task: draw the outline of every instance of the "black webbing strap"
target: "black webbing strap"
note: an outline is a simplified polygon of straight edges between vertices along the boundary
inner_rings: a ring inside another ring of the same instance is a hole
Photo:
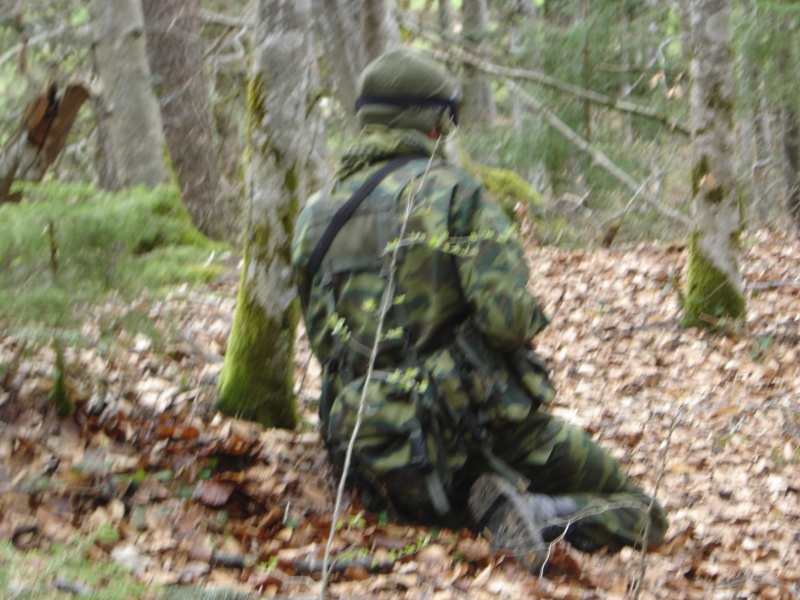
[[[448,98],[440,97],[426,97],[411,95],[393,95],[364,95],[360,96],[356,99],[355,106],[356,111],[365,106],[370,105],[383,105],[394,106],[402,108],[439,108],[443,110],[448,107],[454,124],[458,125],[458,106],[457,95],[455,94]]]
[[[306,267],[306,285],[301,294],[302,305],[307,306],[312,282],[326,253],[339,231],[350,218],[361,203],[389,173],[395,170],[412,160],[426,157],[414,154],[399,156],[391,160],[370,176],[345,204],[340,207],[329,222],[320,239],[312,252]]]

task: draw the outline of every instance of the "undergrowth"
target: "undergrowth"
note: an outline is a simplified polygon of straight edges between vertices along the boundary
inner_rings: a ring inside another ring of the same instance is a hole
[[[227,247],[207,239],[194,228],[182,204],[177,188],[165,186],[152,190],[138,188],[116,193],[105,192],[83,184],[52,183],[23,186],[24,199],[21,203],[0,205],[0,326],[17,327],[33,322],[36,326],[68,328],[85,318],[85,307],[103,303],[112,292],[129,301],[143,290],[158,294],[178,283],[198,283],[211,280],[222,272],[222,267],[211,258],[226,251]]]
[[[88,554],[91,544],[87,539],[68,546],[54,543],[48,550],[31,550],[24,552],[17,550],[11,542],[0,542],[0,598],[20,600],[67,600],[77,596],[91,600],[142,600],[154,598],[154,591],[138,581],[122,567],[111,562],[90,560]]]

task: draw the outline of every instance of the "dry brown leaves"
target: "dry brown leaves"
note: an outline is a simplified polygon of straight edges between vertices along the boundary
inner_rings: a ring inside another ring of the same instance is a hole
[[[786,234],[758,234],[743,253],[742,268],[749,286],[747,331],[729,336],[680,327],[678,302],[671,283],[686,262],[685,248],[644,245],[588,253],[530,247],[531,287],[553,319],[551,325],[537,340],[538,351],[547,358],[560,391],[552,410],[587,431],[612,452],[639,483],[657,494],[672,518],[667,543],[658,553],[587,556],[557,545],[547,577],[537,580],[508,558],[490,556],[486,542],[465,531],[438,530],[382,522],[350,497],[334,545],[335,565],[329,591],[332,598],[629,598],[639,589],[640,598],[797,598],[800,592],[800,376],[797,358],[800,335],[800,242]],[[88,317],[82,333],[84,340],[100,340],[98,325],[104,315],[140,310],[162,328],[177,320],[175,339],[163,354],[154,352],[148,336],[119,337],[116,347],[83,345],[68,348],[69,382],[79,401],[75,417],[58,421],[47,404],[54,360],[49,348],[18,360],[0,385],[0,537],[26,549],[110,529],[119,535],[98,537],[91,556],[115,560],[147,582],[215,586],[273,595],[315,595],[336,486],[315,429],[317,418],[307,401],[319,386],[319,371],[302,336],[298,339],[297,378],[303,381],[304,432],[269,431],[212,413],[213,392],[233,314],[236,278],[234,273],[227,281],[200,291],[179,291],[163,302],[143,301],[132,307],[113,302]],[[22,336],[0,339],[0,363],[14,362],[24,342]]]

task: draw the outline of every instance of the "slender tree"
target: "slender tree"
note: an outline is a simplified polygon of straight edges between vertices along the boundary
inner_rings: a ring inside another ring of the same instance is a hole
[[[797,56],[796,43],[788,43],[776,51],[776,67],[780,82],[785,82],[782,88],[786,90],[781,95],[783,104],[780,114],[783,153],[784,175],[786,183],[786,208],[796,224],[800,228],[800,103],[797,98],[797,86],[800,81],[797,72]],[[783,20],[778,29],[783,33],[781,40],[796,40],[794,36],[800,28],[800,16],[792,16]]]
[[[368,63],[391,47],[400,44],[399,28],[393,10],[393,4],[384,0],[364,0],[362,29],[364,42],[364,57]]]
[[[324,51],[327,78],[350,121],[351,126],[355,126],[353,111],[355,102],[358,76],[361,70],[366,64],[358,17],[360,7],[355,3],[344,0],[312,0],[314,5],[314,22],[318,36]]]
[[[797,110],[792,105],[787,105],[784,109],[782,116],[784,124],[783,137],[785,168],[785,177],[787,185],[787,195],[786,206],[796,225],[800,228],[800,117]]]
[[[93,47],[95,64],[102,82],[102,116],[106,125],[118,181],[123,188],[141,184],[152,187],[164,182],[167,174],[164,158],[166,148],[158,102],[152,85],[150,72],[147,61],[141,0],[119,0],[112,2],[92,0],[90,6],[94,43]]]
[[[453,20],[451,0],[438,0],[437,11],[437,22],[439,30],[444,34],[448,34],[451,32],[453,24]]]
[[[471,123],[490,122],[494,119],[496,112],[491,85],[485,74],[471,65],[465,65],[462,78],[463,91],[462,110],[464,123]],[[463,33],[464,45],[468,50],[480,54],[487,46],[485,38],[488,30],[488,10],[486,0],[464,0],[462,5]]]
[[[742,200],[734,166],[733,147],[734,73],[732,47],[731,0],[691,0],[691,19],[693,47],[691,104],[692,126],[692,185],[694,220],[687,274],[684,324],[706,324],[719,317],[741,318],[746,308],[739,262],[739,237],[742,224]]]
[[[353,111],[359,74],[370,61],[392,46],[400,43],[399,27],[396,18],[387,0],[312,0],[314,7],[314,24],[325,53],[325,64],[329,73],[329,80],[350,121],[351,126],[355,125]]]
[[[220,408],[224,413],[259,422],[267,426],[291,428],[296,424],[297,416],[293,393],[294,367],[294,342],[299,311],[292,275],[290,249],[293,226],[300,202],[305,196],[305,162],[310,152],[310,139],[304,135],[312,48],[309,27],[311,20],[311,0],[259,0],[248,95],[248,148],[247,181],[248,213],[243,266],[235,315],[218,387]]]
[[[181,191],[183,201],[196,227],[210,237],[220,239],[225,237],[227,226],[220,184],[221,168],[214,133],[209,89],[204,70],[204,58],[196,0],[142,0],[147,31],[147,49],[149,64],[158,90],[166,139]]]

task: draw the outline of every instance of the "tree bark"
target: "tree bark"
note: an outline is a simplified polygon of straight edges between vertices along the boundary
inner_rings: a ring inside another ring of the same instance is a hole
[[[451,0],[438,0],[437,15],[437,20],[438,28],[445,38],[452,32],[452,28],[453,20]]]
[[[317,33],[322,44],[336,97],[341,103],[350,125],[355,129],[355,117],[354,110],[359,76],[364,67],[372,60],[389,48],[400,43],[399,26],[388,2],[384,0],[312,0],[314,7],[314,21]]]
[[[463,123],[468,126],[480,123],[491,123],[496,115],[496,111],[491,86],[489,81],[483,72],[471,65],[465,63],[462,78],[463,95],[461,110]],[[484,37],[488,28],[488,12],[486,0],[464,0],[462,6],[463,34],[464,46],[470,51],[480,56],[486,45]]]
[[[786,184],[786,209],[794,221],[796,226],[800,227],[800,116],[798,116],[798,103],[796,97],[796,90],[800,79],[797,75],[797,66],[796,62],[797,54],[794,44],[781,47],[777,50],[775,58],[778,76],[780,80],[785,82],[786,87],[792,91],[782,99],[783,106],[780,114],[783,157],[783,173]],[[793,40],[798,30],[797,18],[788,18],[781,23],[779,29],[785,36],[780,36],[784,39]]]
[[[90,8],[94,40],[94,51],[96,66],[102,82],[103,115],[107,120],[109,140],[121,187],[140,185],[155,187],[166,180],[165,143],[159,106],[151,82],[150,72],[147,61],[141,0],[119,0],[112,2],[92,0]]]
[[[367,63],[373,60],[390,48],[400,44],[399,27],[391,5],[385,0],[363,0],[364,4],[363,11],[363,22],[364,56]]]
[[[314,5],[314,24],[324,50],[325,59],[334,93],[340,102],[351,127],[355,128],[355,115],[354,111],[358,78],[361,71],[367,63],[363,44],[360,35],[357,5],[346,0],[312,0]]]
[[[684,325],[714,324],[721,318],[741,319],[745,310],[745,300],[739,264],[739,237],[742,225],[743,204],[734,166],[733,147],[734,70],[732,51],[732,29],[730,0],[691,0],[691,16],[693,48],[691,106],[693,139],[692,148],[693,154],[692,185],[694,220],[687,271],[687,290],[684,309]]]
[[[197,4],[194,0],[142,0],[147,36],[147,51],[150,69],[158,88],[165,136],[180,187],[183,201],[196,227],[211,238],[224,239],[229,231],[220,183],[220,164],[214,132],[210,98],[205,72]]]
[[[787,186],[787,198],[786,202],[787,210],[797,226],[800,227],[800,119],[793,106],[785,106],[783,113],[783,119],[784,125],[783,132],[785,175]]]
[[[311,0],[259,0],[257,25],[254,34],[253,60],[248,91],[248,140],[247,191],[249,209],[243,268],[236,310],[218,388],[220,409],[225,413],[260,422],[265,426],[291,428],[297,423],[297,416],[293,393],[294,359],[294,341],[299,312],[291,266],[290,247],[294,223],[300,202],[305,196],[305,163],[310,152],[310,142],[305,132],[312,45],[308,26],[311,21]]]
[[[59,90],[55,83],[51,83],[46,91],[32,100],[27,106],[21,126],[10,138],[0,151],[0,203],[19,201],[19,194],[9,192],[15,180],[40,181],[63,148],[68,134],[82,105],[89,97],[89,91],[84,85],[77,83],[68,84],[63,90]]]

